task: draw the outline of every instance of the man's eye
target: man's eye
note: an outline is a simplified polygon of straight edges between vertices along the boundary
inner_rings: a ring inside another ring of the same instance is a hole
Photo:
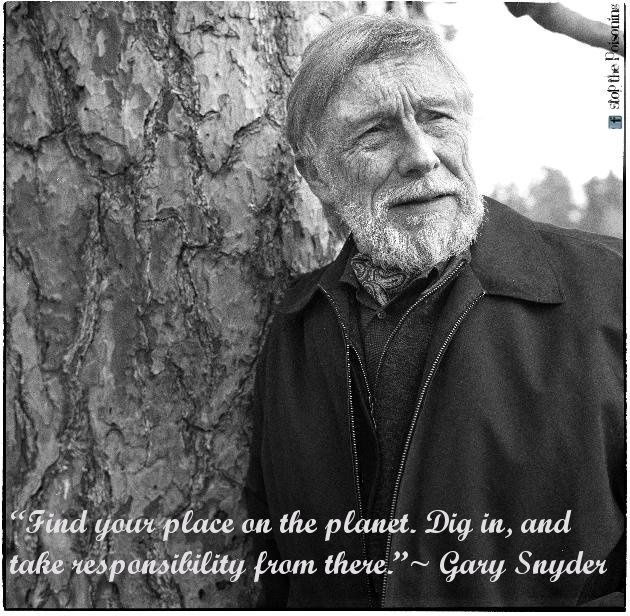
[[[437,112],[429,114],[424,118],[425,123],[426,122],[434,122],[443,120],[447,120],[451,119],[450,116],[440,112]]]
[[[375,135],[381,132],[384,128],[382,124],[377,124],[365,130],[361,135],[361,138],[370,136]]]

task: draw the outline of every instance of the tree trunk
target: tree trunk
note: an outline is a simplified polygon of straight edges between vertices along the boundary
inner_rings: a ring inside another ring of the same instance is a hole
[[[99,542],[93,534],[27,533],[25,520],[10,520],[10,512],[41,510],[74,519],[85,509],[90,527],[97,518],[173,518],[192,508],[197,518],[231,518],[240,523],[246,516],[241,492],[248,459],[249,403],[254,365],[274,302],[294,275],[328,262],[337,249],[316,201],[299,182],[282,130],[287,90],[307,40],[348,7],[341,3],[10,3],[5,6],[6,72],[6,377],[5,556],[28,560],[45,551],[66,564],[61,575],[6,575],[6,607],[178,608],[252,606],[258,594],[249,573],[233,584],[227,576],[119,574],[111,583],[106,576],[71,573],[73,559],[164,559],[191,550],[194,554],[212,551],[242,559],[251,543],[241,532],[223,535],[177,533],[164,543],[159,534],[118,534]]]

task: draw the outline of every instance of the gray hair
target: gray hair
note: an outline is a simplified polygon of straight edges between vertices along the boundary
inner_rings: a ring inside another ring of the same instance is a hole
[[[355,67],[381,59],[403,55],[415,52],[434,56],[452,75],[456,93],[468,113],[471,109],[471,95],[464,79],[447,55],[438,36],[428,24],[419,23],[393,16],[358,15],[338,21],[310,43],[304,52],[301,65],[293,82],[287,103],[287,137],[297,159],[308,159],[314,154],[316,146],[313,133],[330,100],[340,87],[344,80]]]

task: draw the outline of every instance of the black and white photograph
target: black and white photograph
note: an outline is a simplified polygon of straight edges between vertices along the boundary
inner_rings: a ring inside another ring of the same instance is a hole
[[[254,1],[5,2],[4,7],[4,296],[3,605],[4,610],[500,610],[626,610],[627,510],[625,234],[625,4],[582,0],[561,2]]]

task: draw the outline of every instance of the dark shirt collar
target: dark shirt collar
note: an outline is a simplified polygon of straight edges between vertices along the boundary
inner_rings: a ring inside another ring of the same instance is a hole
[[[410,279],[390,301],[381,306],[360,283],[355,274],[352,261],[354,256],[359,254],[355,244],[349,254],[342,274],[339,281],[355,290],[357,300],[362,304],[374,310],[384,310],[394,302],[402,295],[412,291],[417,294],[422,292],[435,284],[444,276],[448,275],[463,261],[470,261],[470,252],[468,248],[438,264]]]
[[[358,250],[353,241],[353,249],[349,255],[343,272],[340,278],[340,282],[346,283],[356,289],[360,289],[360,284],[355,275],[352,263],[353,257],[358,254]],[[415,283],[418,279],[423,279],[427,280],[437,275],[439,277],[444,272],[448,265],[454,258],[458,260],[456,255],[455,257],[446,260],[429,269],[428,271],[421,272],[416,276],[410,280],[408,284]],[[470,254],[468,249],[461,254]]]

